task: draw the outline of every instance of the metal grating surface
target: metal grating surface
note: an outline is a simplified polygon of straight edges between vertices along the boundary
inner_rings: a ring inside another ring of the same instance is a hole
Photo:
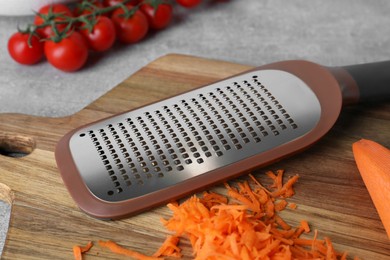
[[[187,179],[227,165],[286,143],[310,131],[318,122],[321,110],[319,103],[313,92],[301,80],[286,72],[270,70],[252,72],[204,87],[154,104],[101,121],[78,132],[71,138],[70,144],[71,152],[80,173],[87,186],[96,197],[108,201],[120,201],[140,196],[178,183]]]

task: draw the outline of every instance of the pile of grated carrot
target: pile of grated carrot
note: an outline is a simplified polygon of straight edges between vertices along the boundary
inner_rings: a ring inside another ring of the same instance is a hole
[[[296,204],[287,202],[286,199],[294,195],[293,185],[298,179],[298,175],[293,176],[283,183],[283,169],[275,172],[269,171],[265,173],[272,179],[272,183],[267,190],[253,175],[249,175],[254,184],[250,186],[248,181],[238,182],[235,188],[226,183],[227,196],[211,192],[204,192],[201,197],[193,196],[182,203],[171,203],[167,205],[173,214],[169,220],[161,219],[164,226],[174,234],[169,235],[160,248],[150,257],[133,250],[124,248],[112,241],[99,241],[99,245],[109,249],[115,253],[141,260],[152,259],[163,259],[163,257],[182,257],[181,249],[178,245],[180,238],[189,239],[193,250],[194,259],[198,260],[237,259],[241,260],[258,259],[288,260],[293,259],[315,259],[338,260],[347,259],[347,253],[340,253],[335,250],[329,237],[322,240],[317,238],[317,230],[314,231],[314,237],[309,239],[300,237],[302,233],[307,233],[311,231],[307,221],[303,219],[298,227],[293,228],[282,219],[278,213],[288,207],[292,209],[296,209]],[[73,246],[75,259],[82,259],[82,254],[88,251],[90,247]]]

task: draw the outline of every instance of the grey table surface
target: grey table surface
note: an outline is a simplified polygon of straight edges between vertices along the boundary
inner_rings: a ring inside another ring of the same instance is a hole
[[[32,21],[32,17],[0,17],[0,113],[20,113],[51,117],[59,117],[73,114],[92,102],[145,65],[159,57],[169,53],[181,53],[251,65],[260,65],[280,60],[297,59],[305,59],[331,66],[370,62],[390,59],[390,1],[386,0],[369,1],[363,0],[297,0],[293,1],[271,0],[224,0],[217,1],[205,0],[202,5],[192,10],[175,7],[175,18],[170,27],[160,32],[151,34],[143,41],[137,44],[125,46],[116,45],[113,49],[101,55],[94,55],[83,70],[73,73],[65,73],[57,70],[44,61],[34,66],[23,66],[16,63],[8,56],[7,43],[9,37],[16,29],[18,25],[22,26]],[[10,208],[0,203],[0,218]],[[0,239],[5,236],[5,226],[0,220]]]

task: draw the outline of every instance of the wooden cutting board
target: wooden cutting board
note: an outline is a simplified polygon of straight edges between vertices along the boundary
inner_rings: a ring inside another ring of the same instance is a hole
[[[65,133],[81,125],[162,99],[243,71],[252,67],[225,62],[180,55],[167,55],[146,66],[109,92],[79,112],[71,116],[60,118],[46,118],[15,114],[0,114],[0,147],[13,146],[19,151],[32,152],[27,156],[18,159],[0,155],[0,181],[12,189],[14,197],[10,227],[2,259],[72,259],[72,245],[77,244],[85,244],[91,240],[95,241],[112,239],[122,245],[147,254],[152,254],[161,244],[167,233],[160,222],[160,217],[170,217],[169,209],[163,206],[124,220],[116,221],[104,221],[95,219],[81,212],[71,198],[63,184],[54,159],[54,151],[56,143]],[[351,149],[352,143],[362,138],[372,139],[390,148],[390,102],[380,104],[364,105],[344,109],[335,127],[317,144],[305,152],[271,166],[267,169],[286,169],[286,175],[300,174],[300,179],[296,186],[296,194],[290,201],[298,204],[297,210],[285,210],[283,216],[291,225],[297,225],[302,218],[309,221],[313,230],[318,228],[320,237],[328,236],[333,240],[338,250],[345,250],[363,259],[390,259],[390,243],[367,191],[355,165]],[[85,259],[124,259],[96,246],[85,257]],[[183,241],[185,259],[191,259],[191,251],[188,242]],[[260,169],[254,174],[261,180],[266,178],[263,173],[266,169]]]

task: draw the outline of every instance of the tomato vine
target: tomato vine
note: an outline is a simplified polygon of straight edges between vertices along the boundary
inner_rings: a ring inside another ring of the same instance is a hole
[[[8,50],[11,57],[16,61],[25,65],[31,65],[37,63],[46,58],[48,62],[59,70],[68,71],[76,71],[84,66],[91,51],[100,52],[109,50],[117,40],[125,44],[131,44],[136,43],[144,39],[150,30],[161,30],[167,27],[171,22],[173,15],[174,0],[80,0],[73,8],[64,4],[54,4],[43,6],[35,15],[33,23],[27,25],[25,29],[20,29],[9,38],[8,45]],[[190,9],[200,4],[202,0],[175,0],[177,4]]]

